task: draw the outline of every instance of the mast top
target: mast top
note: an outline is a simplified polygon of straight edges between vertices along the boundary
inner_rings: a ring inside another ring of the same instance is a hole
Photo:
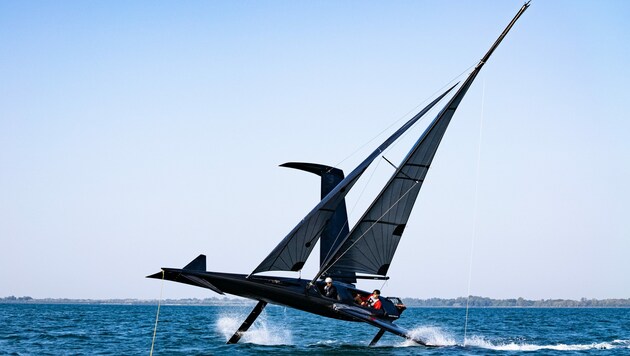
[[[487,52],[477,65],[475,69],[477,69],[485,64],[494,51],[496,49],[503,39],[511,29],[516,22],[524,12],[530,5],[531,0],[528,0],[519,10],[517,13],[501,34]]]

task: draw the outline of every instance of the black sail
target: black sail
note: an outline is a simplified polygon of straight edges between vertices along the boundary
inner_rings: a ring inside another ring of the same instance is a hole
[[[320,271],[312,281],[316,280],[323,275],[342,275],[346,273],[363,273],[382,276],[386,275],[425,177],[444,134],[455,112],[464,96],[483,66],[520,16],[530,4],[526,3],[517,14],[473,70],[453,97],[439,113],[412,148],[383,189],[345,239],[322,266]]]
[[[347,194],[374,159],[431,109],[446,95],[455,87],[453,86],[446,91],[408,121],[377,148],[313,208],[273,250],[259,265],[251,274],[269,271],[300,271],[325,228],[340,204],[344,201]]]
[[[442,138],[447,128],[459,101],[452,101],[438,116],[416,144],[411,152],[396,171],[380,194],[353,228],[348,237],[335,255],[331,267],[327,269],[326,274],[342,275],[346,273],[362,273],[385,276],[387,272],[425,177]],[[461,95],[466,91],[460,90]]]

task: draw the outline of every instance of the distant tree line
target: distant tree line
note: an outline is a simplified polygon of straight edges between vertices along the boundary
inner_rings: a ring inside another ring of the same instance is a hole
[[[472,296],[468,299],[464,297],[450,299],[438,298],[421,299],[415,298],[403,298],[403,302],[409,307],[445,307],[462,308],[467,306],[475,308],[510,307],[552,308],[575,307],[575,308],[584,307],[590,308],[597,307],[605,308],[624,307],[630,307],[630,299],[592,299],[582,298],[578,300],[557,299],[527,300],[522,298],[512,299],[493,299],[485,297]],[[51,298],[35,299],[29,296],[18,297],[10,296],[8,297],[0,298],[0,303],[47,304],[113,304],[136,305],[156,305],[159,300],[123,299],[85,299]],[[164,305],[244,305],[253,304],[251,300],[240,298],[218,297],[211,297],[202,299],[195,298],[179,299],[167,299],[160,301]]]
[[[27,302],[33,300],[33,298],[29,296],[16,297],[14,296],[10,296],[8,297],[0,298],[0,301],[9,302]]]
[[[552,308],[565,307],[630,307],[630,298],[626,299],[601,299],[603,300],[582,298],[579,300],[557,299],[528,300],[523,298],[511,299],[493,299],[485,297],[475,296],[471,296],[467,301],[467,297],[460,297],[451,299],[435,298],[424,299],[410,298],[403,298],[404,303],[408,306],[421,307],[466,307],[467,303],[469,307],[523,307],[544,308],[548,307]]]

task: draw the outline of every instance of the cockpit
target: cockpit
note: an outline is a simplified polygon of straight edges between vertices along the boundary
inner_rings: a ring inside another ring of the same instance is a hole
[[[336,288],[337,295],[334,299],[348,305],[352,305],[368,309],[373,311],[377,308],[372,307],[367,303],[372,293],[364,290],[357,289],[354,285],[341,282],[332,281],[332,285]],[[381,296],[379,299],[380,303],[377,310],[392,317],[396,318],[407,308],[399,297],[385,297]],[[325,289],[326,283],[323,281],[318,281],[315,285],[320,295],[325,298]]]

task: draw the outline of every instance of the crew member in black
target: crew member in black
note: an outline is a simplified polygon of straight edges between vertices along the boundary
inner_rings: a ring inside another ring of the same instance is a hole
[[[337,299],[337,291],[336,287],[332,284],[333,280],[329,277],[328,276],[325,280],[326,286],[325,284],[324,291],[324,295],[329,298]]]

